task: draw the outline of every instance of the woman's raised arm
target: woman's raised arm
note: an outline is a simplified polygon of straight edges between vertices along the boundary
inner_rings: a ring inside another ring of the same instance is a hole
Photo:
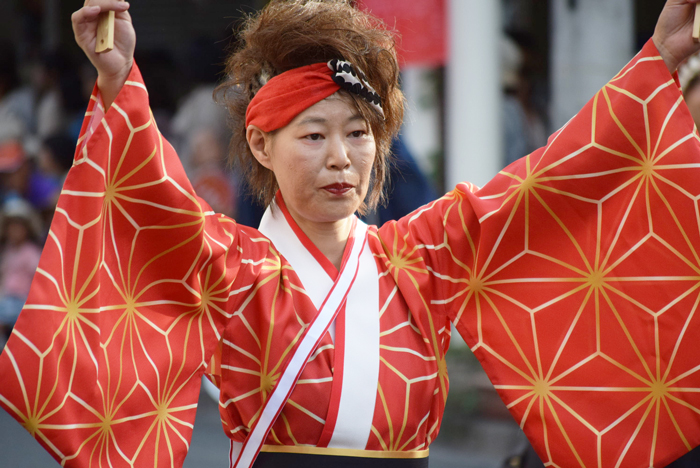
[[[109,108],[124,84],[132,67],[136,38],[130,15],[128,14],[129,3],[117,0],[87,0],[85,6],[73,13],[72,18],[73,29],[76,41],[98,72],[98,78],[97,83],[101,93],[105,110]],[[115,11],[114,40],[114,47],[111,51],[100,53],[95,53],[98,19],[101,12]]]

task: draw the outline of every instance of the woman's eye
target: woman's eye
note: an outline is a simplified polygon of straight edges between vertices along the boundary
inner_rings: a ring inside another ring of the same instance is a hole
[[[322,135],[317,133],[312,133],[314,134],[310,134],[305,137],[311,140],[314,141],[320,140],[322,137]]]
[[[350,135],[351,137],[358,138],[363,136],[367,133],[363,130],[356,130],[358,131],[351,132]]]

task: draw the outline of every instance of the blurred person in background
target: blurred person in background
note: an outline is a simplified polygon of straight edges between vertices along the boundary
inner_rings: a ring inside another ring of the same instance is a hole
[[[66,54],[60,51],[48,51],[41,54],[39,60],[35,62],[32,68],[31,78],[34,95],[34,124],[29,133],[36,137],[28,149],[31,153],[35,153],[42,139],[65,130],[69,119],[64,105],[65,101],[62,87],[66,81],[63,76],[72,71],[72,65]]]
[[[532,60],[516,40],[507,35],[503,35],[501,39],[501,83],[503,94],[502,112],[505,166],[510,164],[541,147],[547,144],[547,134],[544,120],[532,101],[532,84],[528,73],[529,65],[526,60]]]
[[[227,164],[227,147],[231,136],[228,124],[228,115],[225,107],[213,99],[225,53],[220,47],[225,41],[217,41],[212,38],[198,37],[193,40],[190,46],[188,65],[188,72],[191,89],[182,99],[171,121],[170,128],[173,138],[173,145],[176,149],[186,172],[190,178],[197,193],[212,206],[215,211],[231,216],[235,215],[238,202],[236,178],[231,166]]]
[[[207,130],[211,138],[217,139],[224,148],[224,152],[218,152],[216,156],[221,158],[221,162],[225,164],[225,149],[230,138],[230,132],[228,122],[228,114],[224,106],[215,102],[214,97],[215,91],[224,59],[224,53],[221,47],[223,41],[217,41],[212,38],[198,37],[192,41],[187,61],[190,66],[187,71],[191,87],[190,91],[180,100],[177,110],[171,121],[171,130],[173,137],[173,144],[176,149],[186,171],[189,175],[196,166],[192,161],[192,153],[196,150],[195,135],[202,130]]]
[[[72,165],[75,149],[75,141],[72,137],[65,134],[56,134],[44,139],[36,157],[36,170],[34,176],[34,191],[35,207],[39,210],[44,226],[48,228],[67,174]]]
[[[214,211],[233,217],[235,213],[237,198],[233,175],[226,163],[226,145],[222,141],[219,133],[210,128],[201,127],[192,133],[188,141],[189,151],[188,151],[191,167],[189,174],[194,190],[211,206]]]
[[[3,203],[1,212],[0,231],[0,344],[4,345],[27,298],[32,280],[37,268],[42,249],[38,243],[41,226],[39,218],[31,205],[26,201],[20,198],[13,198]]]
[[[32,169],[32,165],[27,156],[22,141],[14,138],[0,142],[0,202],[15,198],[25,198],[29,188]]]
[[[0,42],[0,142],[13,138],[21,140],[33,125],[33,99],[30,87],[21,87],[17,60],[13,45],[7,42]]]
[[[70,166],[68,162],[72,163],[72,156],[75,149],[73,140],[68,136],[58,135],[46,139],[38,148],[36,157],[28,155],[25,149],[25,145],[16,139],[0,142],[0,198],[3,202],[18,199],[26,200],[45,219],[50,220],[67,170]],[[43,240],[43,236],[48,228],[48,224],[42,225],[36,235]]]
[[[56,134],[44,139],[37,156],[37,166],[39,170],[54,181],[54,186],[58,187],[58,192],[51,193],[54,205],[67,174],[72,165],[75,149],[75,143],[72,138],[64,134]]]
[[[83,113],[82,81],[75,65],[66,52],[62,50],[47,51],[26,64],[29,77],[29,84],[20,86],[18,78],[18,66],[12,46],[0,46],[0,102],[0,140],[7,137],[7,132],[12,137],[20,139],[27,155],[35,156],[43,139],[58,133],[68,133],[77,138]],[[3,91],[11,90],[3,96]]]

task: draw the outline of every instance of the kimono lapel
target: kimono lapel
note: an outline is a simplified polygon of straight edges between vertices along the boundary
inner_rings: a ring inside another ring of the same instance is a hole
[[[378,273],[372,253],[367,246],[362,252],[358,274],[352,289],[348,293],[347,302],[330,328],[335,344],[334,375],[330,407],[326,420],[326,426],[318,445],[323,447],[364,449],[370,434],[376,399],[379,368],[379,298]],[[289,262],[296,272],[315,306],[319,308],[333,285],[337,271],[312,243],[295,223],[278,193],[275,209],[267,209],[262,219],[259,230],[271,240],[277,249]],[[355,233],[362,221],[355,219]]]
[[[277,250],[291,265],[294,269],[317,310],[321,307],[332,287],[337,276],[337,271],[334,266],[330,264],[331,272],[328,265],[324,265],[318,260],[323,260],[330,263],[326,258],[319,259],[320,252],[312,252],[303,244],[300,238],[303,234],[296,225],[290,224],[287,219],[289,216],[282,202],[272,210],[269,206],[264,214],[258,230],[265,235],[273,244]]]
[[[368,226],[355,217],[352,231],[339,273],[298,228],[284,206],[283,200],[278,196],[277,209],[268,208],[261,222],[259,230],[270,239],[277,250],[291,264],[318,311],[263,409],[262,413],[237,456],[231,455],[231,465],[238,468],[251,466],[264,442],[271,427],[290,395],[309,357],[339,314],[344,313],[341,342],[344,349],[336,351],[333,393],[326,428],[333,428],[329,446],[336,447],[364,449],[370,433],[376,397],[379,367],[379,314],[378,275],[376,265],[367,241]]]

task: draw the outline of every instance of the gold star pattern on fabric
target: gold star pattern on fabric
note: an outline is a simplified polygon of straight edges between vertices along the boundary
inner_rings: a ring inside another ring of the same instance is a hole
[[[221,326],[222,314],[214,308],[215,301],[229,300],[209,277],[200,284],[193,273],[197,265],[213,276],[212,261],[227,245],[212,247],[202,235],[205,219],[198,199],[183,189],[174,190],[181,196],[157,200],[140,197],[141,193],[159,185],[178,186],[161,161],[164,141],[152,138],[154,124],[151,113],[129,115],[115,104],[119,119],[110,123],[98,117],[103,113],[96,99],[92,99],[74,165],[60,201],[30,299],[22,319],[45,324],[52,337],[30,325],[17,334],[18,343],[3,356],[13,362],[17,348],[32,365],[14,367],[12,374],[4,377],[20,386],[23,399],[15,403],[1,400],[37,439],[43,442],[58,461],[68,466],[90,460],[97,464],[158,464],[155,460],[169,458],[174,464],[183,459],[191,433],[198,382],[192,377],[200,374],[207,347],[203,339]],[[207,299],[205,314],[194,315],[187,312],[197,308],[200,287]],[[172,264],[168,258],[188,250],[191,263]],[[144,421],[145,431],[137,438],[128,436],[135,421]],[[124,93],[146,93],[139,82],[126,83]],[[109,146],[94,145],[87,135],[105,134]],[[153,273],[165,266],[172,267],[172,277]],[[149,256],[142,253],[157,242],[160,251]],[[139,151],[132,148],[146,148],[137,161],[126,155]],[[53,440],[73,440],[58,446]]]
[[[693,126],[684,122],[676,85],[672,80],[635,96],[636,83],[617,85],[633,68],[650,65],[643,60],[633,63],[598,94],[581,114],[550,141],[549,147],[527,158],[527,165],[505,169],[501,176],[523,181],[512,188],[496,183],[484,189],[503,200],[503,218],[501,235],[510,245],[497,245],[490,258],[497,258],[499,250],[512,249],[512,255],[490,269],[491,312],[508,337],[506,344],[492,339],[496,332],[480,330],[486,341],[477,352],[487,354],[486,362],[498,361],[512,377],[497,379],[496,387],[530,437],[540,442],[543,461],[558,465],[569,456],[582,466],[659,466],[671,461],[666,454],[682,447],[690,450],[689,437],[697,444],[697,427],[680,415],[689,409],[700,412],[695,395],[699,383],[698,368],[682,358],[678,350],[689,347],[688,329],[699,329],[694,317],[697,299],[697,215],[693,213],[697,192],[690,194],[681,173],[697,165],[697,149],[687,145],[695,139]],[[538,242],[534,234],[544,228],[560,232],[560,242]],[[535,283],[552,291],[539,296],[513,286]],[[573,173],[588,157],[598,159],[589,172]],[[664,94],[672,95],[670,107],[661,113],[656,109]],[[676,212],[683,207],[695,215],[691,222]],[[508,239],[510,230],[525,233],[525,239]],[[611,440],[622,436],[621,451],[615,452]],[[654,276],[645,273],[644,263],[655,263]],[[659,445],[658,431],[672,431],[674,437],[667,434]],[[564,137],[576,132],[582,136],[574,143]],[[594,236],[582,224],[582,220],[595,227]],[[594,404],[606,408],[603,413],[590,410]],[[598,182],[614,178],[619,182],[613,185]],[[527,272],[519,264],[529,257]],[[575,184],[571,179],[586,180],[587,184]],[[617,115],[625,113],[624,123]],[[522,212],[522,225],[516,225]],[[526,177],[517,173],[525,168]]]

